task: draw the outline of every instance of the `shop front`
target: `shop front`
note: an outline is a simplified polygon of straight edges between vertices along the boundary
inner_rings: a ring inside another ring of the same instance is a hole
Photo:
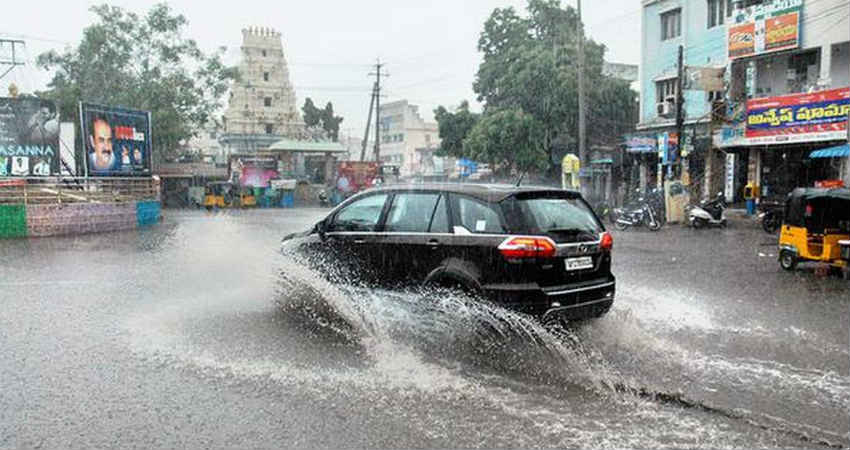
[[[743,120],[730,122],[714,134],[714,145],[726,153],[738,156],[738,168],[746,158],[746,184],[756,186],[757,196],[761,198],[782,197],[797,187],[812,187],[847,177],[847,156],[845,151],[847,140],[847,119],[850,112],[850,87],[824,91],[748,100]]]

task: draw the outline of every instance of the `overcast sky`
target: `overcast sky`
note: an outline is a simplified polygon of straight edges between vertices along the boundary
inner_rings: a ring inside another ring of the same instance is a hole
[[[420,1],[392,0],[347,1],[299,0],[268,1],[252,0],[217,2],[180,0],[169,2],[173,9],[189,19],[188,34],[208,50],[222,45],[228,47],[228,63],[238,64],[242,28],[249,26],[271,27],[282,33],[284,48],[300,108],[305,98],[310,97],[320,106],[331,100],[338,114],[345,118],[341,130],[362,137],[373,79],[368,76],[370,66],[380,57],[391,77],[385,81],[383,102],[405,99],[419,105],[426,119],[432,119],[432,110],[439,105],[454,106],[463,99],[476,100],[471,86],[480,58],[476,45],[484,22],[495,7],[513,6],[524,14],[526,0],[442,0]],[[32,60],[41,52],[79,42],[82,30],[95,18],[85,6],[103,2],[57,1],[5,1],[0,20],[0,37],[25,39],[27,45],[23,57]],[[607,45],[607,61],[638,64],[640,56],[640,0],[584,0],[583,16],[591,38]],[[25,92],[43,88],[49,77],[31,66],[15,70],[0,82],[1,95],[6,95],[7,83],[13,80]],[[142,13],[157,1],[122,1],[110,3]],[[575,0],[562,0],[562,4],[575,5]]]

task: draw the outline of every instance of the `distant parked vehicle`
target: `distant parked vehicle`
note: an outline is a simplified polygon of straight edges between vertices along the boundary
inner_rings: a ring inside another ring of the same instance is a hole
[[[727,208],[724,195],[721,191],[712,201],[703,201],[700,205],[689,208],[688,214],[688,222],[690,226],[696,229],[700,229],[710,226],[726,227],[727,221],[725,211]]]

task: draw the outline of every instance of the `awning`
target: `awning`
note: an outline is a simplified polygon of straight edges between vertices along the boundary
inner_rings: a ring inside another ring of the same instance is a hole
[[[841,145],[818,150],[814,151],[810,154],[810,158],[825,158],[842,157],[846,157],[850,156],[850,145],[846,144],[845,145]]]

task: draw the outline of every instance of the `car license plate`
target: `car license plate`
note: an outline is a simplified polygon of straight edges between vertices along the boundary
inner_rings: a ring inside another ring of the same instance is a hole
[[[588,269],[593,267],[593,262],[592,257],[586,257],[569,258],[565,260],[566,270],[569,271],[575,270]]]

